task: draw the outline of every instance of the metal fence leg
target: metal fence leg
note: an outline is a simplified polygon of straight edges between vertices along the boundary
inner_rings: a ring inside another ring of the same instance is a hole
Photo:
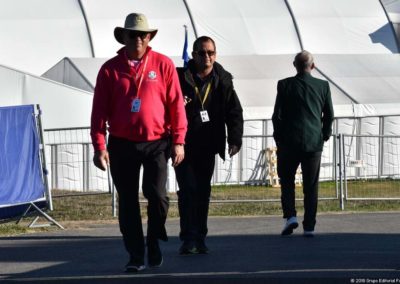
[[[338,165],[339,175],[339,193],[340,209],[343,210],[344,210],[344,194],[343,177],[344,157],[344,145],[342,133],[337,136],[338,141],[337,146],[338,144],[338,151],[339,157],[337,167]],[[342,154],[343,152],[343,156]]]

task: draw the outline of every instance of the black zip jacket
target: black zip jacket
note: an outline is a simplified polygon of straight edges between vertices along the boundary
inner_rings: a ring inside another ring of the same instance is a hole
[[[186,144],[189,148],[202,147],[202,144],[207,144],[207,139],[211,139],[211,144],[207,146],[209,150],[219,154],[222,159],[225,159],[226,139],[229,145],[235,145],[240,148],[242,144],[243,128],[243,111],[238,97],[234,89],[232,79],[232,75],[223,68],[219,63],[215,62],[213,68],[212,84],[210,93],[204,105],[204,109],[207,110],[211,122],[202,123],[199,118],[199,114],[201,110],[201,105],[195,91],[195,81],[193,77],[196,73],[194,61],[190,60],[186,68],[179,67],[177,70],[183,95],[192,100],[185,106],[188,123],[188,132],[186,138]],[[207,126],[208,135],[201,135],[202,139],[198,139],[197,131],[201,131],[201,125]]]

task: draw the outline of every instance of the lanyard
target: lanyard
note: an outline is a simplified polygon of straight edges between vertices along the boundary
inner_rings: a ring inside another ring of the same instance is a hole
[[[212,80],[208,83],[208,85],[205,92],[203,99],[201,97],[200,92],[197,86],[195,86],[195,92],[197,96],[198,96],[202,106],[203,111],[204,109],[204,102],[205,102],[207,98],[211,88]]]
[[[144,65],[138,82],[137,81],[135,82],[137,86],[137,92],[136,97],[139,98],[139,90],[141,86],[147,65],[148,60],[148,56],[146,56]],[[134,79],[135,81],[135,78]]]

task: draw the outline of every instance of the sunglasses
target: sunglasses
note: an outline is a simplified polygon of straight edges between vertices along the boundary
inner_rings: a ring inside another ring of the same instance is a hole
[[[215,55],[216,53],[215,51],[207,50],[208,51],[201,50],[200,51],[196,51],[196,55],[197,53],[198,55],[203,57],[207,54],[210,57]]]
[[[128,33],[130,39],[137,39],[135,38],[140,37],[142,40],[145,39],[148,33],[144,32],[136,31],[130,31],[129,34]]]

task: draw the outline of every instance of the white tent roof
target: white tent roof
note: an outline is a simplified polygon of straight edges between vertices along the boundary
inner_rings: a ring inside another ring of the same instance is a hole
[[[0,48],[0,64],[10,66],[14,68],[38,75],[40,75],[47,70],[62,58],[66,56],[83,57],[92,57],[90,43],[83,16],[79,5],[79,1],[63,0],[34,0],[30,1],[22,0],[0,0],[0,37],[1,41]]]
[[[322,1],[318,0],[289,0],[290,5],[296,20],[303,43],[303,47],[313,53],[328,54],[353,54],[386,53],[398,52],[395,39],[393,32],[389,25],[385,12],[379,1],[369,0],[326,0]]]
[[[367,55],[320,55],[316,56],[316,63],[321,70],[353,98],[356,102],[364,104],[379,103],[400,103],[400,54],[369,54]]]
[[[240,0],[204,0],[200,1],[196,0],[188,0],[188,5],[192,13],[197,30],[198,35],[208,35],[215,39],[217,43],[217,50],[220,55],[287,54],[292,54],[299,51],[300,47],[293,22],[285,2],[281,0],[268,0],[264,1],[254,0],[248,0],[244,1]]]
[[[356,54],[397,52],[395,41],[383,8],[378,0],[287,0],[244,0],[186,0],[151,0],[145,1],[133,0],[12,0],[0,0],[1,7],[0,14],[0,38],[2,42],[0,49],[0,64],[9,66],[38,75],[43,74],[64,57],[90,57],[111,58],[121,46],[114,40],[113,31],[116,26],[123,26],[126,14],[135,11],[144,13],[148,16],[150,26],[160,30],[152,42],[154,49],[170,56],[181,56],[184,38],[183,24],[188,26],[189,46],[195,38],[195,28],[198,36],[207,34],[217,41],[218,54],[223,56],[244,55],[294,54],[301,49],[299,38],[296,31],[297,26],[304,47],[314,53],[327,54]]]

